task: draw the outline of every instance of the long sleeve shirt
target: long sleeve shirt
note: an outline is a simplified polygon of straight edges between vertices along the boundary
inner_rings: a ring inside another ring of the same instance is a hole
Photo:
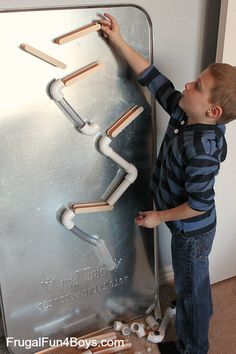
[[[162,143],[156,163],[155,170],[150,184],[157,210],[164,210],[174,208],[186,202],[193,209],[205,212],[202,214],[188,219],[172,221],[166,223],[172,232],[184,232],[185,235],[197,235],[205,233],[212,230],[216,225],[216,214],[214,198],[215,194],[214,190],[215,176],[219,173],[220,163],[226,158],[227,148],[224,136],[226,127],[222,124],[217,125],[199,124],[201,123],[187,125],[188,118],[186,114],[179,106],[179,102],[182,96],[180,92],[175,89],[171,81],[159,72],[157,68],[152,65],[138,78],[141,85],[146,86],[154,97],[169,115],[170,117],[166,132]]]

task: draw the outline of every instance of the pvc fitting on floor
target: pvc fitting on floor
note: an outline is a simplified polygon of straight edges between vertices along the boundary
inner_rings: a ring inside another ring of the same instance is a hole
[[[113,330],[116,331],[121,331],[124,325],[121,321],[114,321],[113,326]]]
[[[163,338],[164,340],[164,336],[165,334],[164,333],[156,334],[155,333],[151,331],[150,333],[149,331],[149,336],[148,334],[147,340],[153,343],[158,343],[162,342]]]
[[[140,324],[140,323],[135,322],[131,324],[131,331],[135,333],[139,339],[140,338],[141,338],[145,336],[146,334],[144,327],[144,324]]]
[[[128,325],[124,325],[121,331],[121,333],[125,336],[126,336],[130,335],[131,331],[131,329]]]
[[[150,326],[153,331],[159,330],[158,329],[160,324],[158,323],[152,315],[148,315],[150,316],[146,317],[146,319],[145,319],[147,324]]]
[[[168,307],[166,310],[163,318],[159,328],[157,332],[159,333],[157,334],[153,332],[150,332],[148,336],[147,340],[154,343],[158,343],[162,341],[164,338],[166,331],[167,328],[172,318],[176,313],[176,309],[172,307]]]
[[[113,326],[113,330],[118,331],[120,331],[124,336],[128,336],[131,332],[131,328],[126,324],[125,324],[120,321],[114,321]]]

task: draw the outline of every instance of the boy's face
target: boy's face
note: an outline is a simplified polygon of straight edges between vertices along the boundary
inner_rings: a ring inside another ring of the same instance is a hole
[[[207,113],[210,107],[211,107],[210,98],[211,91],[214,87],[214,79],[210,73],[209,69],[205,69],[199,76],[196,81],[190,82],[185,85],[185,89],[183,92],[183,96],[179,102],[179,106],[185,111],[188,116],[197,121],[207,117]]]

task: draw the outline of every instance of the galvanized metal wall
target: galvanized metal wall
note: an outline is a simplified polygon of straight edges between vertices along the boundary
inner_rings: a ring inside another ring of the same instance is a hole
[[[103,8],[54,9],[0,13],[0,33],[8,33],[1,40],[1,72],[0,133],[1,193],[0,202],[3,219],[1,226],[1,281],[2,303],[7,336],[32,339],[41,336],[63,337],[74,332],[81,333],[106,326],[117,318],[128,319],[142,313],[152,302],[155,288],[152,231],[139,231],[133,222],[137,211],[151,208],[152,204],[148,189],[153,149],[150,97],[145,97],[130,70],[97,32],[62,46],[55,45],[52,41],[55,37],[91,22],[104,12]],[[133,104],[144,106],[144,112],[112,142],[112,146],[115,151],[138,168],[139,174],[138,178],[117,203],[113,211],[104,213],[84,214],[75,218],[76,225],[90,234],[97,234],[105,240],[116,263],[116,269],[110,273],[100,262],[92,246],[79,239],[59,224],[56,218],[57,211],[64,203],[96,201],[105,198],[108,187],[118,172],[118,166],[99,152],[97,148],[98,139],[114,121]],[[92,137],[83,135],[77,131],[48,95],[48,87],[53,79],[62,77],[98,59],[104,63],[104,68],[65,90],[65,96],[74,108],[84,118],[95,121],[101,127],[100,134]],[[122,6],[111,9],[120,24],[123,35],[131,45],[147,58],[151,59],[151,29],[146,14],[138,8],[131,6]],[[23,41],[67,63],[67,70],[56,68],[22,51],[19,46]],[[24,353],[24,348],[12,347],[13,353]]]

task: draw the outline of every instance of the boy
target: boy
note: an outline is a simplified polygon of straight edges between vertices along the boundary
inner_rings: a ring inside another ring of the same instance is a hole
[[[123,56],[136,74],[141,84],[148,87],[152,94],[168,113],[170,118],[166,133],[160,150],[151,184],[151,188],[157,211],[140,212],[136,220],[137,225],[150,228],[154,228],[165,221],[172,234],[172,260],[177,298],[176,315],[176,332],[179,339],[177,343],[171,342],[158,343],[160,352],[166,354],[184,353],[193,354],[206,354],[209,348],[208,335],[209,319],[212,313],[212,306],[208,264],[208,258],[214,238],[216,225],[216,214],[214,200],[214,188],[215,177],[218,173],[220,164],[226,157],[225,124],[236,118],[236,69],[228,64],[212,64],[200,74],[197,80],[186,84],[183,93],[176,91],[172,83],[125,42],[121,36],[119,26],[114,17],[109,14],[105,13],[106,19],[100,21],[104,35],[115,49]]]

